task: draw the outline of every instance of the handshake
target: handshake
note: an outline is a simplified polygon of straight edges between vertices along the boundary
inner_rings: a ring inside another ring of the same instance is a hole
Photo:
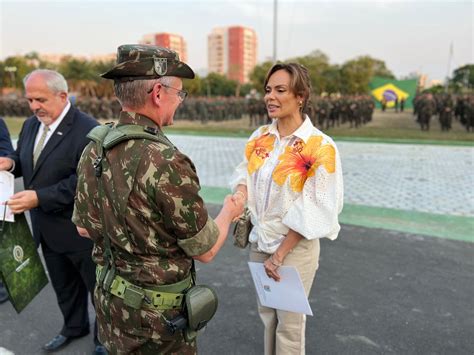
[[[230,219],[230,221],[235,222],[244,212],[245,205],[247,200],[246,194],[240,190],[238,190],[232,195],[228,195],[225,197],[222,209],[222,212],[226,212]]]

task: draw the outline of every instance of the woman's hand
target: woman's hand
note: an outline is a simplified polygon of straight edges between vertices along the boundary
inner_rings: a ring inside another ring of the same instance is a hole
[[[268,258],[264,263],[264,268],[267,275],[269,277],[273,279],[278,282],[279,280],[280,282],[280,276],[277,270],[283,263],[283,261],[278,261],[274,254]]]

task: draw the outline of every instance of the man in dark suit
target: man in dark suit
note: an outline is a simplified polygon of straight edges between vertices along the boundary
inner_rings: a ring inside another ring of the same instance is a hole
[[[8,129],[3,119],[0,116],[0,157],[5,156],[13,152],[13,148],[10,137]],[[3,284],[0,279],[0,304],[6,302],[8,299],[8,295],[6,290]]]
[[[52,70],[35,70],[24,78],[25,94],[34,115],[26,120],[21,130],[16,150],[7,157],[0,158],[0,170],[10,170],[16,177],[23,176],[25,190],[14,194],[7,202],[14,213],[30,211],[34,237],[37,245],[41,244],[48,271],[64,320],[64,324],[59,334],[42,347],[46,351],[51,352],[61,349],[74,339],[87,335],[89,331],[88,306],[88,294],[92,294],[95,284],[95,266],[91,258],[92,242],[80,236],[71,220],[77,181],[76,168],[82,152],[88,141],[86,134],[97,125],[96,120],[73,107],[69,101],[67,83],[62,75]],[[96,353],[103,353],[104,348],[99,344],[95,335]]]

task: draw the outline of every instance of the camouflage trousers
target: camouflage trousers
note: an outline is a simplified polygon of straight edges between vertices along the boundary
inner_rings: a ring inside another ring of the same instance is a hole
[[[170,354],[191,355],[197,353],[196,345],[196,341],[186,342],[181,331],[171,335],[166,326],[165,319],[173,319],[179,314],[179,310],[167,310],[163,311],[144,309],[137,310],[124,304],[122,299],[103,291],[96,286],[94,295],[97,318],[99,338],[101,342],[107,349],[110,354]]]

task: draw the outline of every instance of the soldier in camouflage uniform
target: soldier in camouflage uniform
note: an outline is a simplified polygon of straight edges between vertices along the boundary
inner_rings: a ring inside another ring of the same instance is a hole
[[[147,139],[130,139],[105,150],[100,178],[96,177],[95,161],[100,154],[94,141],[84,150],[78,169],[79,178],[73,220],[82,235],[94,240],[93,259],[98,265],[98,275],[106,268],[115,269],[114,278],[109,287],[98,279],[95,296],[99,326],[99,337],[111,354],[196,354],[196,342],[184,337],[183,332],[172,333],[167,329],[166,320],[172,320],[181,313],[181,305],[160,303],[159,298],[168,292],[181,294],[190,286],[193,259],[210,262],[224,243],[231,221],[243,212],[243,203],[226,196],[222,209],[215,220],[211,219],[199,194],[200,187],[194,166],[190,159],[174,147],[160,129],[164,126],[172,124],[174,112],[186,95],[182,88],[182,78],[195,78],[192,69],[182,62],[174,51],[156,46],[124,45],[118,48],[117,66],[101,76],[114,80],[115,93],[122,106],[118,126],[132,125],[158,137],[160,142]],[[145,296],[137,308],[130,305],[125,296],[129,289],[145,291]],[[126,284],[123,294],[115,289]],[[154,298],[145,297],[150,294],[155,294]]]

